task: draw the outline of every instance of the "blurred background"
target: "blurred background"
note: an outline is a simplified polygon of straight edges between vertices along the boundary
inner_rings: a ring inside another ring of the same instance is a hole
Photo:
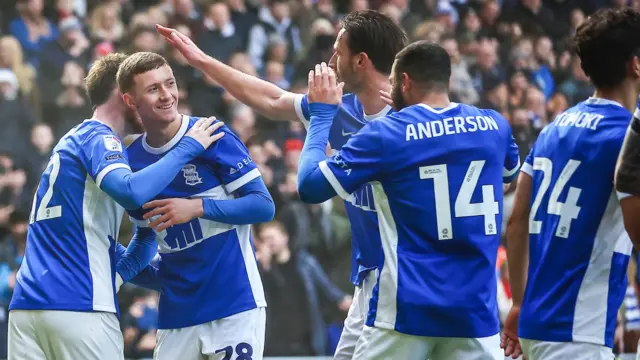
[[[206,53],[236,68],[294,92],[305,93],[307,72],[317,63],[330,60],[341,17],[351,11],[372,8],[388,15],[404,28],[411,39],[438,42],[449,52],[454,67],[450,87],[452,100],[498,110],[510,121],[523,160],[540,131],[560,112],[592,95],[593,89],[580,66],[580,60],[567,51],[567,40],[588,15],[600,8],[630,6],[640,10],[640,0],[197,0],[0,0],[0,306],[0,358],[6,356],[6,310],[23,254],[32,195],[57,140],[75,125],[93,114],[83,88],[83,79],[92,62],[110,52],[154,51],[167,57],[174,71],[180,90],[179,112],[200,116],[214,115],[225,121],[246,144],[276,203],[276,221],[256,226],[253,234],[268,302],[266,356],[319,356],[333,354],[354,290],[348,280],[351,256],[349,223],[340,200],[335,199],[319,205],[302,204],[296,192],[298,159],[306,133],[299,122],[266,120],[228,94],[213,81],[191,67],[157,35],[153,27],[155,23],[173,27],[192,37]],[[119,292],[126,357],[147,358],[154,352],[157,311],[157,294],[128,284]],[[621,319],[625,325],[624,344],[617,346],[617,352],[635,352],[640,329],[635,263],[630,266],[630,284]],[[500,315],[503,320],[510,305],[510,293],[504,248],[500,249],[497,269]],[[124,220],[120,241],[126,245],[130,237],[131,225]],[[513,188],[508,188],[504,212],[509,215]]]

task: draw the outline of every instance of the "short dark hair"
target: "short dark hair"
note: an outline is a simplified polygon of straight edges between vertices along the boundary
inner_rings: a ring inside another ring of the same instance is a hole
[[[395,55],[407,44],[407,36],[403,29],[398,25],[389,17],[376,11],[370,10],[360,10],[348,14],[341,22],[347,36],[347,44],[349,49],[352,54],[357,54],[363,52],[370,58],[375,69],[381,73],[390,74]]]
[[[116,88],[116,75],[121,64],[128,57],[124,54],[118,53],[110,53],[94,62],[85,78],[86,92],[92,105],[94,108],[107,102],[114,88]]]
[[[158,54],[150,52],[138,52],[131,55],[124,60],[117,71],[117,82],[121,92],[125,93],[130,91],[133,87],[134,82],[134,78],[136,75],[160,68],[169,64],[165,58]]]
[[[609,88],[619,85],[626,77],[626,63],[634,57],[639,55],[640,43],[640,14],[630,8],[619,8],[617,9],[601,9],[589,17],[577,30],[570,43],[571,47],[581,59],[581,66],[586,75],[590,78],[596,88]]]
[[[395,66],[394,70],[397,76],[405,72],[414,81],[421,85],[426,89],[448,89],[449,82],[451,74],[451,61],[449,56],[445,49],[439,45],[428,41],[423,40],[412,43],[399,52],[395,58]]]

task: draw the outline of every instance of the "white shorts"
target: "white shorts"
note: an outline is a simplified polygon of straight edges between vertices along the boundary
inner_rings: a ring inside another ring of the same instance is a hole
[[[225,318],[194,326],[176,329],[162,329],[157,331],[157,339],[153,360],[199,360],[203,359],[210,360],[228,360],[232,359],[253,360],[263,360],[266,320],[266,313],[265,308],[261,307],[236,314]]]
[[[400,333],[391,330],[371,327],[366,326],[359,340],[355,350],[354,359],[363,360],[386,360],[391,359],[414,360],[458,360],[505,360],[504,352],[500,347],[500,334],[483,338],[456,338],[413,336]]]
[[[520,342],[524,353],[528,360],[540,360],[544,359],[565,360],[611,360],[615,359],[612,349],[606,346],[588,343],[572,342],[552,342],[533,340],[520,338]]]
[[[46,311],[32,310],[28,311],[20,310],[14,310],[9,312],[8,349],[8,360],[50,360],[54,359],[77,360],[99,360],[106,359],[123,360],[123,339],[117,316],[113,313],[101,312]]]
[[[377,271],[371,271],[363,281],[361,285],[356,287],[354,293],[353,300],[344,323],[344,325],[335,353],[334,360],[351,360],[355,351],[357,342],[363,331],[368,313],[369,305],[373,290],[377,280]]]

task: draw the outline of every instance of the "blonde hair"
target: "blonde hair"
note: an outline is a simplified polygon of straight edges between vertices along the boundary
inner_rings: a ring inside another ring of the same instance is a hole
[[[94,9],[91,14],[89,26],[92,36],[100,38],[104,37],[107,31],[115,31],[115,39],[120,39],[124,33],[124,26],[118,16],[113,29],[103,29],[103,18],[107,10],[112,9],[119,15],[121,9],[119,5],[114,3],[103,3]]]
[[[21,94],[24,96],[28,96],[33,92],[36,75],[35,69],[30,64],[25,64],[23,50],[17,39],[12,36],[6,35],[0,37],[0,47],[8,46],[9,50],[8,53],[11,54],[11,61],[10,68],[16,76]]]

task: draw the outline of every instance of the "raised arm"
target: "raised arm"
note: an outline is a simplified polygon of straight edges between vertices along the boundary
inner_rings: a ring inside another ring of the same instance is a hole
[[[211,125],[213,118],[199,120],[173,150],[161,159],[152,165],[136,173],[132,172],[122,151],[120,141],[109,135],[104,140],[104,136],[96,135],[87,139],[84,149],[86,153],[87,165],[98,187],[115,200],[126,209],[131,210],[138,208],[158,194],[171,183],[184,165],[207,149],[211,144],[224,136],[222,132],[213,135],[215,130],[223,126],[221,122]],[[116,151],[105,151],[108,143],[117,147]]]
[[[219,84],[234,97],[263,115],[273,120],[295,120],[299,119],[295,108],[296,94],[284,90],[273,84],[235,69],[205,54],[190,38],[174,29],[156,25],[158,32],[174,47],[179,50],[192,66],[206,74]]]

